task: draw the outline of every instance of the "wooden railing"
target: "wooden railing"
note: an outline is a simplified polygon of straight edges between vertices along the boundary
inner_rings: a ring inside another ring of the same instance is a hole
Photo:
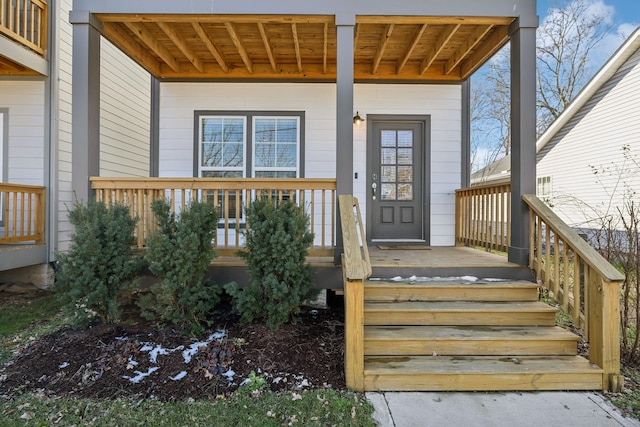
[[[619,306],[620,286],[625,276],[617,270],[592,247],[567,225],[546,205],[534,195],[524,195],[523,199],[530,209],[530,268],[535,271],[539,283],[546,289],[551,292],[553,297],[572,318],[574,326],[582,329],[589,344],[589,360],[604,370],[603,387],[617,392],[622,386],[623,378],[620,374],[620,310]]]
[[[0,0],[0,33],[17,42],[29,48],[44,57],[47,46],[47,24],[48,20],[47,16],[48,12],[47,3],[41,0]]]
[[[220,255],[231,255],[240,248],[244,247],[245,211],[250,201],[263,196],[280,200],[289,199],[304,207],[310,216],[311,231],[315,234],[314,247],[309,251],[309,255],[322,256],[332,256],[335,243],[335,198],[336,180],[305,178],[298,179],[222,178],[113,178],[91,177],[92,188],[96,191],[96,200],[108,203],[120,203],[129,207],[132,215],[139,219],[136,231],[137,246],[144,247],[147,238],[154,229],[156,222],[151,211],[151,203],[157,199],[169,200],[174,213],[179,210],[192,200],[209,201],[218,207],[220,217],[219,230],[215,240],[215,247]]]
[[[510,209],[511,197],[510,183],[481,186],[456,190],[456,214],[455,241],[458,246],[464,245],[484,247],[489,250],[496,250],[506,252],[510,243],[510,233],[511,213]]]
[[[37,244],[44,244],[45,238],[45,187],[4,183],[0,183],[0,244],[24,242],[33,242]]]
[[[345,375],[346,385],[350,390],[364,392],[364,280],[372,275],[372,271],[358,199],[350,195],[339,195],[339,204],[344,250],[342,257],[342,264],[344,291],[345,317]]]

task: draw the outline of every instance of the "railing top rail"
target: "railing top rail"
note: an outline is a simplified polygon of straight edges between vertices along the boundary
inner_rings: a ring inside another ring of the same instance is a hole
[[[572,229],[566,224],[542,201],[536,195],[523,195],[522,197],[525,203],[541,218],[552,227],[554,232],[565,242],[570,245],[583,261],[589,265],[602,277],[609,282],[620,282],[624,280],[624,275],[616,269],[590,245],[584,240]]]
[[[332,178],[168,178],[120,178],[91,177],[92,188],[97,189],[167,189],[171,188],[178,189],[227,189],[231,190],[252,189],[280,189],[284,190],[297,189],[331,190],[335,189],[336,179]]]
[[[352,281],[357,280],[363,280],[371,275],[371,270],[368,252],[363,234],[362,237],[364,248],[364,258],[361,251],[360,240],[358,236],[358,228],[356,224],[356,217],[354,213],[356,207],[357,215],[360,216],[359,204],[357,199],[351,195],[338,195],[343,238],[344,254],[344,274],[347,279]],[[361,222],[361,218],[357,220]],[[359,229],[362,233],[362,228]]]
[[[509,182],[496,182],[498,183],[493,183],[485,184],[474,186],[457,189],[455,191],[456,193],[461,192],[480,190],[484,189],[500,187],[510,187],[511,183]]]
[[[21,191],[28,190],[33,190],[34,192],[39,191],[44,191],[46,187],[42,186],[41,186],[22,184],[6,183],[0,182],[0,188],[4,191],[14,191],[19,190],[17,191],[23,190]]]

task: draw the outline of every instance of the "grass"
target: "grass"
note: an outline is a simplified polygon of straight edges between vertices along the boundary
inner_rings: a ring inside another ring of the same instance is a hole
[[[0,426],[38,426],[61,425],[92,426],[241,426],[245,427],[295,425],[313,426],[346,425],[357,427],[371,427],[375,425],[371,417],[373,410],[362,394],[333,390],[314,390],[297,393],[274,393],[261,391],[261,386],[243,388],[231,397],[200,401],[191,399],[169,403],[148,399],[119,398],[94,400],[88,399],[46,397],[37,393],[27,393],[11,397],[0,395]],[[0,363],[5,364],[9,360],[16,347],[29,343],[70,323],[70,319],[61,313],[59,303],[54,295],[48,293],[30,300],[23,299],[4,303],[0,315]]]

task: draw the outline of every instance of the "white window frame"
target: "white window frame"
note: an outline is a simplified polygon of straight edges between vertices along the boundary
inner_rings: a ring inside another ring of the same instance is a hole
[[[222,172],[229,171],[240,171],[242,177],[246,177],[247,153],[247,120],[246,116],[238,115],[201,115],[198,119],[198,132],[197,155],[198,169],[197,176],[202,177],[204,172],[212,171],[214,172],[218,171]],[[203,145],[208,142],[203,140],[203,119],[241,119],[243,122],[243,139],[242,143],[243,147],[242,157],[242,166],[238,167],[210,166],[204,166],[202,163],[202,155]]]
[[[552,193],[552,175],[547,175],[543,176],[537,178],[536,185],[536,196],[543,201],[547,202],[551,199]]]
[[[251,170],[251,176],[255,177],[257,172],[295,172],[295,176],[296,178],[300,177],[301,159],[300,152],[301,148],[300,127],[300,116],[284,116],[262,115],[255,115],[252,117],[251,154],[252,155],[251,162],[252,167]],[[275,167],[256,167],[256,148],[258,144],[255,137],[256,127],[255,122],[260,119],[292,119],[296,120],[296,140],[295,142],[296,148],[295,152],[296,166],[287,168]]]

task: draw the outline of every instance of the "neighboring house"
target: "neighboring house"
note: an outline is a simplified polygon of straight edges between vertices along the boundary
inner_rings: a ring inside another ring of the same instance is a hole
[[[631,35],[594,76],[571,103],[537,141],[537,171],[536,194],[548,204],[568,224],[576,228],[585,229],[600,228],[603,218],[616,214],[616,208],[624,209],[624,198],[637,199],[637,195],[628,198],[628,190],[640,191],[640,69],[640,27]],[[471,185],[491,184],[510,179],[509,159],[505,157],[474,173],[471,178]]]
[[[55,259],[55,253],[68,248],[70,227],[66,214],[75,201],[71,182],[72,170],[72,27],[69,21],[72,0],[30,0],[17,2],[3,2],[0,14],[0,183],[23,184],[45,187],[46,200],[44,244],[25,244],[17,246],[11,239],[13,220],[5,221],[5,212],[0,213],[0,272],[0,282],[20,267],[45,264]],[[135,176],[149,176],[150,98],[151,86],[149,74],[103,38],[99,43],[102,54],[99,64],[102,76],[99,87],[101,98],[99,107],[102,115],[99,132],[102,143],[100,150],[100,173],[104,175]],[[3,242],[5,229],[10,237]],[[5,193],[2,189],[3,208]]]

